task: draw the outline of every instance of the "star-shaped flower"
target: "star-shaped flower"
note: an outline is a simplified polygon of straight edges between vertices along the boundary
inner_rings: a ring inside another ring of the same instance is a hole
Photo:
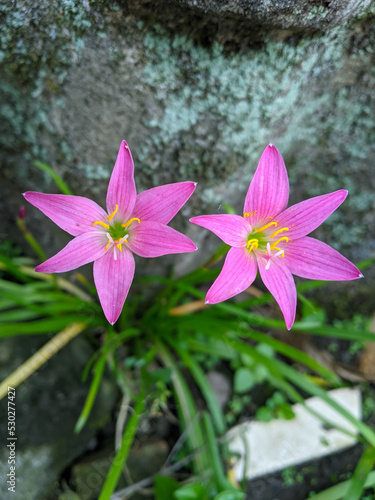
[[[75,237],[57,254],[35,268],[36,272],[59,273],[68,271],[94,261],[94,279],[102,308],[107,319],[112,325],[116,322],[120,314],[134,276],[135,265],[133,253],[143,257],[157,257],[162,255],[196,251],[196,246],[188,237],[173,229],[167,225],[185,203],[194,191],[196,182],[182,182],[155,187],[137,195],[134,178],[134,164],[128,145],[124,140],[120,147],[116,162],[109,183],[106,200],[107,212],[93,201],[84,197],[33,192],[24,193],[25,199],[40,210],[61,228]]]
[[[279,304],[288,329],[292,327],[295,319],[297,295],[292,274],[305,278],[331,281],[352,280],[364,277],[355,266],[338,252],[323,242],[307,236],[335,211],[347,196],[347,190],[342,190],[309,199],[287,208],[289,193],[289,183],[286,168],[281,155],[271,143],[263,153],[246,195],[243,216],[224,214],[193,217],[191,222],[210,230],[232,247],[227,254],[222,271],[207,293],[206,303],[215,304],[223,301],[243,291],[253,283],[258,269],[264,284]]]

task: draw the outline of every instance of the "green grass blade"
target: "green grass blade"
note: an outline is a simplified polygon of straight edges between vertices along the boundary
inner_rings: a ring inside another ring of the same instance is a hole
[[[343,482],[329,488],[315,495],[311,496],[308,500],[341,500],[347,492],[350,485],[351,479]],[[375,487],[375,471],[369,472],[369,474],[365,482],[364,487],[365,488]]]
[[[108,352],[109,349],[105,349],[101,356],[96,362],[93,369],[94,375],[85,401],[84,406],[75,426],[74,431],[75,433],[79,433],[85,425],[90,414],[95,400],[97,395],[104,371]]]
[[[33,165],[44,172],[48,174],[55,183],[62,193],[68,195],[73,195],[72,191],[71,191],[67,185],[53,169],[48,165],[42,162],[38,161],[32,161]]]
[[[366,447],[359,461],[351,479],[349,485],[348,489],[343,498],[343,500],[360,500],[364,489],[366,480],[368,477],[374,466],[375,460],[375,447]]]
[[[257,342],[266,344],[272,347],[275,351],[288,357],[293,360],[303,364],[317,373],[334,385],[340,384],[341,382],[340,378],[330,370],[320,364],[308,355],[305,353],[274,338],[260,332],[252,330],[241,331],[241,336],[254,340]]]
[[[206,432],[205,432],[207,439],[208,448],[208,452],[210,456],[211,465],[215,482],[219,491],[228,487],[230,484],[226,477],[223,466],[221,460],[221,456],[217,442],[212,422],[208,413],[203,411],[203,425]]]
[[[187,434],[192,451],[205,448],[206,443],[203,435],[201,423],[197,418],[199,414],[192,395],[184,378],[178,368],[171,354],[162,343],[158,340],[159,350],[159,356],[165,366],[171,368],[172,372],[171,376],[175,394],[179,414],[184,430]],[[196,473],[201,474],[209,470],[209,460],[206,452],[203,451],[195,456],[193,460],[193,465]]]
[[[117,484],[134,438],[140,417],[144,409],[145,403],[145,397],[143,388],[141,388],[137,397],[134,408],[128,421],[125,427],[120,448],[117,452],[109,471],[100,494],[98,500],[109,500]]]
[[[356,428],[360,435],[373,446],[375,446],[375,434],[370,427],[355,417],[327,394],[325,390],[316,385],[294,369],[275,359],[271,360],[249,345],[241,341],[234,338],[228,338],[228,342],[231,346],[239,351],[249,355],[255,360],[266,366],[270,372],[276,375],[278,372],[281,376],[312,396],[316,396],[323,400]],[[301,402],[301,396],[296,400]],[[219,339],[222,340],[222,336],[218,335]],[[210,333],[213,337],[216,333]],[[338,428],[335,424],[332,426]],[[319,418],[325,418],[321,416]]]
[[[0,261],[1,265],[0,268],[1,270],[5,270],[11,274],[16,278],[25,283],[30,282],[30,278],[24,274],[14,262],[13,259],[10,258],[0,253]]]
[[[91,319],[91,325],[96,322],[91,318],[86,318],[83,315],[77,314],[75,315],[69,315],[65,316],[48,318],[22,323],[11,323],[2,325],[0,334],[0,338],[3,338],[13,336],[35,334],[42,334],[51,333],[62,330],[71,324],[76,322],[80,322],[84,320],[87,322]]]
[[[27,309],[12,309],[12,310],[0,312],[0,323],[20,322],[34,319],[40,316],[40,313]]]
[[[225,434],[226,429],[226,425],[223,413],[218,403],[216,396],[205,375],[203,371],[190,354],[174,342],[174,347],[177,353],[180,357],[193,376],[203,395],[204,396],[209,409],[217,431],[219,435]]]

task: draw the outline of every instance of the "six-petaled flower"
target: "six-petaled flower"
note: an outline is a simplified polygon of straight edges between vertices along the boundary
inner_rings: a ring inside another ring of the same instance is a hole
[[[363,276],[355,266],[338,252],[323,242],[307,236],[338,208],[347,196],[347,190],[340,190],[324,195],[309,199],[287,208],[289,193],[289,184],[287,172],[281,155],[271,143],[264,151],[245,198],[243,216],[224,214],[193,217],[191,222],[210,230],[232,247],[227,254],[222,271],[207,293],[206,302],[212,304],[224,301],[248,288],[256,277],[258,269],[265,285],[279,304],[289,330],[295,321],[297,293],[292,274],[305,278],[323,280],[354,280]]]
[[[167,225],[185,203],[194,191],[196,182],[181,182],[152,188],[137,195],[134,178],[134,165],[128,145],[124,140],[120,147],[116,162],[109,183],[106,200],[107,212],[93,201],[84,197],[30,192],[23,193],[26,200],[39,209],[62,229],[75,237],[57,254],[35,268],[37,272],[58,273],[69,271],[94,261],[94,279],[100,302],[107,320],[112,324],[116,322],[120,314],[134,276],[135,265],[133,253],[143,257],[156,257],[164,255],[195,251],[197,246],[187,237]]]

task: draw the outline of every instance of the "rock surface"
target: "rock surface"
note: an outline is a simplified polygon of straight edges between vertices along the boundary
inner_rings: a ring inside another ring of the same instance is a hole
[[[44,0],[35,4],[26,1],[2,8],[1,38],[2,42],[0,96],[1,147],[0,160],[2,175],[0,208],[4,216],[2,230],[4,237],[17,238],[13,220],[22,199],[19,193],[28,190],[57,192],[56,185],[30,163],[34,159],[52,164],[76,194],[93,197],[103,205],[107,183],[121,139],[127,138],[135,160],[138,189],[142,190],[158,184],[188,180],[200,181],[196,193],[172,224],[194,238],[201,250],[192,256],[153,260],[142,266],[144,272],[155,272],[167,263],[178,265],[180,272],[205,257],[217,240],[204,231],[187,226],[188,216],[222,211],[221,204],[228,201],[240,214],[243,198],[262,151],[269,141],[274,143],[284,156],[291,180],[291,203],[341,188],[349,189],[349,196],[345,203],[315,234],[356,262],[375,255],[375,178],[373,174],[375,77],[374,70],[375,10],[365,2],[331,2],[325,7],[311,2],[301,3],[301,8],[332,9],[313,33],[291,29],[283,22],[274,30],[271,20],[276,11],[262,2],[264,17],[268,7],[270,25],[262,24],[262,32],[247,29],[247,39],[239,21],[226,24],[230,11],[245,18],[251,2],[210,2],[211,8],[204,13],[205,2],[186,1],[183,8],[168,10],[148,1],[117,3],[107,1],[58,3]],[[51,255],[70,239],[33,208],[28,207],[28,222]],[[221,22],[213,29],[211,12],[216,6]],[[291,9],[292,1],[271,4]],[[340,5],[342,14],[341,21],[332,14]],[[195,24],[191,23],[191,12],[199,12]],[[356,284],[352,288],[365,290],[366,283]],[[299,27],[296,15],[293,27]]]
[[[74,434],[74,427],[85,402],[90,380],[86,383],[82,383],[82,373],[93,352],[92,348],[82,337],[75,339],[46,364],[16,389],[15,407],[16,417],[16,496],[3,488],[1,498],[5,500],[16,498],[32,500],[39,500],[45,496],[50,489],[54,489],[62,472],[76,458],[86,450],[89,442],[95,435],[99,427],[107,421],[116,400],[116,389],[108,378],[104,378],[90,417],[80,434]],[[20,342],[18,337],[1,340],[1,362],[0,379],[2,380],[46,342],[46,337],[33,337],[27,336]],[[5,486],[9,472],[8,457],[8,450],[3,446],[0,452],[0,474],[1,484]],[[0,420],[4,425],[2,436],[5,430],[7,403],[5,399],[0,402]]]

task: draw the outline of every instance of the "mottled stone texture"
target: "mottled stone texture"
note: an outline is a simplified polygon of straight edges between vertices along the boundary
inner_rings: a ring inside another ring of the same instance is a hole
[[[16,494],[7,491],[9,449],[4,445],[0,451],[0,478],[3,489],[1,496],[2,500],[20,499],[35,500],[46,499],[48,491],[57,489],[59,476],[72,461],[86,451],[90,440],[95,439],[98,428],[103,427],[108,420],[118,395],[116,387],[106,374],[102,382],[89,419],[80,434],[74,433],[74,427],[82,410],[90,385],[91,380],[82,381],[82,373],[88,361],[94,352],[93,347],[82,336],[75,339],[16,389],[15,407],[16,417]],[[0,365],[0,379],[3,380],[18,367],[46,342],[45,337],[28,335],[22,339],[15,337],[1,340]],[[2,424],[7,422],[7,401],[5,397],[0,403],[0,417]],[[108,467],[113,458],[113,452],[106,457]],[[5,441],[6,432],[2,432]],[[57,497],[52,495],[48,499]]]
[[[52,164],[77,195],[92,196],[103,205],[107,183],[121,139],[127,138],[136,164],[136,177],[140,190],[157,184],[185,180],[199,181],[197,191],[173,226],[187,231],[201,247],[193,258],[202,261],[216,240],[206,238],[206,232],[189,227],[185,219],[191,215],[220,212],[222,202],[230,202],[240,214],[243,198],[260,155],[268,142],[274,143],[284,156],[290,174],[293,202],[341,188],[349,189],[348,201],[317,232],[318,236],[355,261],[375,255],[374,144],[375,73],[374,69],[375,9],[364,2],[202,2],[99,1],[85,2],[43,0],[39,2],[12,2],[0,8],[1,71],[0,94],[0,142],[2,233],[4,237],[15,238],[13,218],[22,200],[19,193],[29,189],[57,192],[55,184],[30,163],[34,158]],[[33,208],[28,207],[28,221],[51,255],[68,239]],[[172,257],[171,262],[186,266],[192,263],[190,257]],[[157,258],[141,269],[148,270],[169,261]],[[370,287],[371,279],[350,287]]]

